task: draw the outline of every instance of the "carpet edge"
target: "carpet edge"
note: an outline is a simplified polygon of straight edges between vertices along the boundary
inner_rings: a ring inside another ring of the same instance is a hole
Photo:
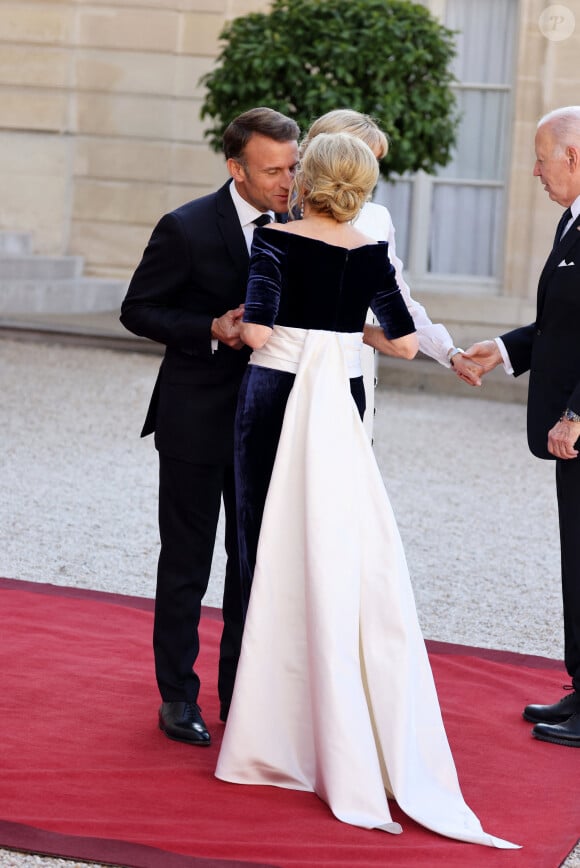
[[[141,844],[121,840],[69,835],[0,819],[0,846],[6,849],[54,858],[72,859],[99,863],[122,868],[277,868],[271,864],[187,856]]]

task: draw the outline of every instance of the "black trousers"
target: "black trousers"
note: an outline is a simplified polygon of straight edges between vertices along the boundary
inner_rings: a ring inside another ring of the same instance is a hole
[[[567,671],[576,690],[580,692],[580,458],[568,460],[556,459],[556,480],[560,533],[565,652],[564,658]]]
[[[239,570],[233,466],[191,464],[159,454],[159,523],[161,548],[158,566],[153,642],[156,678],[163,701],[197,701],[201,681],[194,668],[199,651],[199,637],[198,630],[202,600],[208,585],[222,496],[225,510],[225,546],[227,558],[223,599],[223,629],[220,647],[218,690],[220,702],[230,704],[240,650],[243,621]]]

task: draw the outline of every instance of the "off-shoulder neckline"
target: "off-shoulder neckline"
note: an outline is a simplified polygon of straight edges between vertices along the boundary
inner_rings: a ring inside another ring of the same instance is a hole
[[[347,252],[351,252],[369,248],[377,248],[388,245],[385,240],[379,240],[349,248],[342,245],[335,244],[308,236],[282,230],[277,230],[273,232],[265,227],[259,227],[254,231],[263,233],[268,232],[269,235],[273,235],[297,238],[308,241],[314,242],[328,247]]]

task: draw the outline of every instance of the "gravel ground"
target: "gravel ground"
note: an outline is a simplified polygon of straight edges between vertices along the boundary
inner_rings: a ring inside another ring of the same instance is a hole
[[[432,639],[561,658],[562,654],[562,622],[559,571],[559,552],[553,463],[533,459],[525,443],[525,407],[470,398],[468,388],[458,382],[457,397],[378,389],[374,447],[403,535],[424,635]],[[141,441],[138,436],[159,363],[157,356],[0,340],[0,403],[4,432],[0,463],[3,495],[0,499],[0,576],[153,597],[158,541],[156,520],[157,460],[151,437]],[[1,868],[69,866],[82,863],[0,851]],[[206,604],[220,605],[223,547],[217,544]],[[566,868],[580,868],[580,845],[565,861]],[[552,697],[535,697],[531,684],[530,701],[550,701]]]

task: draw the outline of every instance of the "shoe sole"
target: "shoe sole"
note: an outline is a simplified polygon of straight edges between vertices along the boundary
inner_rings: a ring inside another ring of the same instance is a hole
[[[165,734],[167,738],[174,741],[193,746],[201,746],[203,747],[211,745],[211,736],[209,740],[200,741],[192,740],[187,738],[183,738],[172,735],[159,721],[158,725],[159,729]]]
[[[543,723],[551,725],[565,723],[571,717],[573,713],[565,717],[553,718],[550,719],[546,718],[541,718],[527,715],[524,711],[522,714],[523,719],[534,724],[539,723]]]
[[[580,740],[576,739],[572,740],[565,737],[551,736],[532,732],[533,737],[537,739],[548,743],[552,743],[564,746],[580,748]]]

